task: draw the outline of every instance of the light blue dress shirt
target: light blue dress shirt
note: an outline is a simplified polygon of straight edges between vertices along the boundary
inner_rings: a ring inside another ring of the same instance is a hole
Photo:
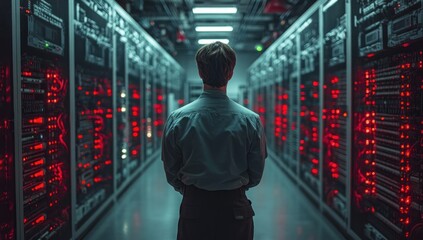
[[[248,189],[257,185],[261,180],[267,153],[265,136],[259,115],[228,98],[224,92],[217,90],[205,90],[197,100],[171,113],[165,125],[162,141],[162,158],[168,182],[178,191],[182,191],[184,185],[193,185],[199,188],[210,191],[219,190],[231,190],[244,186]]]

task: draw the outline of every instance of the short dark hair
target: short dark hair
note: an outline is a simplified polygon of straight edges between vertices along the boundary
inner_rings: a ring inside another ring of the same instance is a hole
[[[232,75],[236,62],[236,55],[233,49],[228,45],[218,41],[213,43],[205,45],[198,50],[196,54],[196,61],[200,76],[205,84],[215,87],[220,87],[225,86],[230,79]]]

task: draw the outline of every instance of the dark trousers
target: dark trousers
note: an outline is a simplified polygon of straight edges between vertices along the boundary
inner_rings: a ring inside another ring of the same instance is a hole
[[[178,240],[252,240],[254,231],[253,219],[254,213],[250,202],[246,196],[243,188],[233,190],[211,191],[202,190],[193,186],[186,186],[184,190],[182,203],[180,209],[180,216],[178,226]]]

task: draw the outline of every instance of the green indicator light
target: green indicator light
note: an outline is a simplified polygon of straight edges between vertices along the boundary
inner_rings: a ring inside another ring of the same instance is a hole
[[[261,52],[263,50],[263,46],[260,44],[259,44],[255,46],[256,51]]]
[[[48,43],[45,43],[45,46],[46,48],[50,46],[49,45]]]

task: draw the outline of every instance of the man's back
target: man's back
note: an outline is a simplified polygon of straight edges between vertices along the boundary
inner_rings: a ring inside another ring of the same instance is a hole
[[[182,156],[182,165],[177,176],[185,185],[193,185],[206,190],[227,190],[234,189],[244,186],[250,187],[256,185],[261,177],[264,152],[249,152],[253,144],[264,144],[259,116],[255,113],[229,99],[226,94],[215,90],[207,90],[195,101],[180,109],[173,112],[169,118],[166,131],[171,133]],[[260,148],[265,151],[264,147]]]

